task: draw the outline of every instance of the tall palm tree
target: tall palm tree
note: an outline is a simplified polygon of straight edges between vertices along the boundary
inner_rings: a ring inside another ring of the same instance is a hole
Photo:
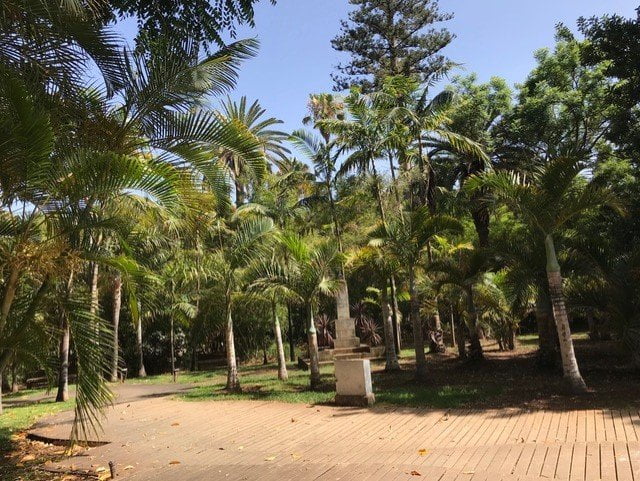
[[[246,283],[246,270],[255,259],[265,255],[265,242],[268,236],[272,234],[273,228],[273,222],[268,217],[241,221],[230,230],[221,228],[212,235],[212,241],[218,243],[212,253],[215,266],[213,278],[222,284],[224,296],[225,322],[225,344],[227,360],[227,378],[226,389],[232,391],[240,391],[240,381],[237,368],[233,321],[233,309],[236,296],[242,291]]]
[[[611,191],[586,180],[579,175],[587,168],[581,160],[570,157],[554,159],[543,166],[537,168],[530,177],[511,172],[494,172],[471,178],[467,182],[468,188],[472,191],[483,188],[487,188],[496,201],[503,203],[510,209],[525,223],[540,233],[543,240],[546,256],[546,271],[550,299],[559,339],[564,376],[570,389],[577,393],[587,392],[586,385],[581,375],[575,355],[565,301],[562,276],[557,257],[555,238],[574,220],[588,210],[609,206],[622,213],[622,209]]]
[[[254,288],[272,289],[277,287],[282,293],[286,292],[288,297],[305,306],[307,315],[307,331],[310,362],[310,384],[312,389],[317,389],[321,383],[318,349],[317,333],[315,323],[315,319],[318,309],[321,295],[335,296],[341,287],[341,282],[334,279],[334,272],[340,265],[342,257],[333,243],[324,242],[314,246],[306,239],[291,233],[278,234],[278,242],[283,254],[278,262],[271,262],[263,265],[253,284]]]
[[[403,213],[395,219],[379,226],[372,235],[371,245],[382,247],[387,254],[394,257],[398,264],[406,266],[408,278],[410,299],[410,316],[413,330],[416,361],[416,378],[421,379],[427,378],[427,372],[422,323],[420,313],[420,301],[417,289],[417,278],[419,265],[432,242],[438,237],[462,232],[462,226],[459,221],[450,217],[430,214],[429,210],[426,206],[413,211]]]

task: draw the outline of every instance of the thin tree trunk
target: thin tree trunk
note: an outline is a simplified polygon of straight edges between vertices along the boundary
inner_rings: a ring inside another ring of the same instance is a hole
[[[276,342],[277,351],[278,359],[278,379],[282,381],[288,380],[288,376],[286,364],[286,357],[283,342],[279,319],[277,312],[277,306],[274,301],[272,304],[272,309],[274,321],[274,334]]]
[[[547,273],[551,303],[559,339],[563,370],[564,376],[567,381],[572,392],[577,393],[583,393],[587,392],[587,387],[581,375],[575,355],[565,303],[563,289],[563,280],[561,274],[560,268],[557,258],[553,239],[551,235],[545,236],[545,244],[547,260]]]
[[[470,327],[470,358],[474,360],[480,360],[484,358],[482,346],[480,340],[480,327],[478,321],[477,313],[473,296],[473,288],[469,287],[467,290],[468,309],[469,313],[471,326]]]
[[[398,306],[397,295],[397,291],[395,279],[393,275],[390,277],[391,295],[391,303],[394,337],[395,346],[397,355],[400,356],[401,351],[402,347],[401,336],[401,323],[400,312]]]
[[[70,329],[68,317],[64,306],[61,306],[61,337],[59,347],[59,365],[58,388],[56,398],[56,402],[63,402],[68,400],[69,396],[69,389],[68,385],[69,375],[69,360],[70,338]],[[67,282],[65,295],[68,300],[73,284],[74,272],[72,271]]]
[[[3,381],[2,375],[2,371],[0,368],[0,415],[4,414],[3,413],[3,409],[2,394],[2,379]]]
[[[16,394],[19,390],[18,382],[17,377],[17,365],[15,361],[12,364],[11,372],[12,376],[11,387],[11,392]]]
[[[287,311],[288,331],[290,358],[291,362],[295,362],[295,353],[294,338],[293,325],[291,311],[291,307],[290,303],[287,303]]]
[[[65,314],[63,314],[61,330],[62,332],[59,348],[59,360],[60,364],[59,366],[58,389],[56,398],[56,402],[66,402],[69,398],[69,390],[68,386],[69,374],[69,359],[70,337],[70,333],[69,324]]]
[[[170,325],[170,349],[171,363],[172,379],[174,383],[177,381],[176,376],[175,353],[175,346],[174,325],[174,321],[173,316],[171,316]]]
[[[535,313],[539,340],[538,357],[538,363],[541,368],[553,368],[557,366],[557,349],[555,329],[555,323],[553,319],[552,307],[546,294],[539,294],[536,299],[535,308]]]
[[[240,391],[240,383],[237,365],[235,347],[233,325],[231,300],[229,296],[227,296],[226,305],[226,327],[225,338],[227,362],[227,378],[226,389],[233,392]]]
[[[386,356],[385,370],[390,371],[399,370],[400,368],[395,347],[393,324],[391,313],[391,308],[388,301],[386,279],[382,286],[381,293],[381,302],[383,327],[385,343],[385,358]]]
[[[138,376],[143,378],[147,376],[146,371],[144,364],[143,345],[143,341],[142,318],[141,313],[138,314],[136,337],[136,346],[138,357]]]
[[[319,362],[317,331],[316,331],[312,306],[308,306],[309,315],[308,334],[308,346],[310,362],[310,385],[312,390],[319,388],[321,381]]]
[[[427,375],[427,371],[422,324],[420,317],[418,296],[415,281],[414,266],[410,264],[409,269],[410,308],[410,316],[413,330],[416,367],[416,378],[420,380],[426,379]]]
[[[461,316],[458,316],[457,325],[457,335],[456,340],[457,342],[458,352],[460,359],[466,359],[468,355],[466,347],[466,327],[463,320]]]
[[[119,343],[119,339],[118,335],[121,306],[122,282],[121,276],[118,272],[114,280],[113,291],[113,298],[112,323],[113,329],[112,348],[111,371],[110,382],[117,382],[118,378]]]
[[[5,289],[0,310],[0,335],[2,335],[6,324],[11,307],[17,291],[19,275],[19,269],[15,266],[11,268]]]
[[[451,317],[450,321],[451,327],[452,343],[452,347],[455,348],[457,344],[456,341],[456,333],[454,317],[453,308],[452,308],[450,317]]]

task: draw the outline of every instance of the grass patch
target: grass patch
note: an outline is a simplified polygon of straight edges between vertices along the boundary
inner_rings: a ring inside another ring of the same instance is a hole
[[[289,366],[289,380],[283,383],[277,379],[276,365],[263,366],[243,366],[239,368],[242,392],[238,393],[230,393],[224,390],[226,381],[226,371],[219,371],[209,373],[211,377],[205,385],[196,386],[179,398],[188,401],[237,400],[249,400],[276,401],[290,403],[321,404],[332,403],[335,396],[335,379],[332,365],[321,366],[322,386],[321,391],[310,391],[309,386],[309,372],[299,370],[294,365]],[[452,408],[500,394],[501,390],[496,387],[462,386],[437,386],[421,385],[414,382],[412,369],[396,373],[374,372],[374,391],[377,401],[384,404],[412,407]]]
[[[26,430],[30,427],[41,417],[52,414],[73,409],[74,401],[72,400],[62,403],[56,403],[50,400],[35,403],[22,406],[10,407],[5,406],[4,412],[0,417],[0,451],[7,451],[11,446],[11,436],[15,433]]]
[[[242,393],[230,393],[225,391],[226,375],[225,371],[212,373],[212,382],[202,386],[197,386],[179,398],[190,401],[230,400],[263,400],[293,403],[320,404],[332,401],[335,395],[335,379],[333,373],[333,366],[323,366],[321,369],[322,387],[320,391],[310,391],[309,386],[309,372],[296,369],[291,365],[288,372],[289,378],[287,382],[278,381],[276,367],[272,365],[244,366],[239,369],[241,378]]]
[[[217,372],[207,371],[196,371],[192,372],[188,371],[184,371],[177,374],[176,384],[195,384],[214,381]],[[173,383],[173,376],[169,372],[164,374],[154,375],[141,378],[129,378],[126,380],[126,384],[139,384],[144,385],[165,384],[169,384]]]

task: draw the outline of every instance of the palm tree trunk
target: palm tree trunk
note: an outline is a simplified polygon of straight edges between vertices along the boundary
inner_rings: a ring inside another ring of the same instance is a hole
[[[143,345],[142,317],[139,312],[137,321],[136,340],[136,348],[138,356],[138,376],[143,378],[147,376],[146,371],[144,364]]]
[[[3,413],[3,409],[2,394],[2,381],[3,379],[2,374],[2,370],[0,370],[0,415],[4,414]]]
[[[173,316],[171,316],[170,323],[170,349],[171,363],[172,379],[175,384],[176,381],[176,373],[175,356],[174,321]]]
[[[381,294],[381,300],[382,316],[385,344],[385,354],[386,360],[385,367],[385,371],[390,371],[399,370],[400,368],[395,347],[393,323],[391,313],[391,308],[388,301],[386,280],[382,283]]]
[[[117,382],[118,378],[119,341],[118,333],[119,329],[119,325],[121,306],[122,282],[121,275],[117,274],[114,280],[113,291],[113,299],[112,322],[113,329],[112,350],[111,369],[110,382]]]
[[[317,333],[314,320],[313,309],[310,304],[308,307],[309,316],[308,333],[308,346],[310,362],[310,385],[312,390],[319,388],[321,381],[319,361]]]
[[[7,321],[10,310],[17,291],[19,275],[19,271],[17,267],[12,267],[8,278],[0,308],[0,334],[2,334]]]
[[[272,309],[274,321],[274,332],[276,343],[278,358],[278,379],[282,381],[288,380],[288,376],[286,364],[286,357],[283,342],[279,319],[277,312],[277,306],[274,301],[272,304]]]
[[[550,299],[559,339],[563,370],[564,376],[567,381],[572,392],[577,393],[585,393],[587,389],[586,385],[581,375],[575,355],[564,297],[561,272],[557,259],[554,242],[551,235],[545,236],[545,244],[547,260],[547,274],[549,286]]]
[[[233,392],[240,391],[240,383],[237,365],[234,337],[231,300],[229,295],[227,296],[226,303],[226,327],[225,338],[227,362],[227,378],[226,389]]]
[[[289,302],[287,302],[287,310],[288,332],[289,348],[290,354],[290,358],[291,362],[295,362],[295,353],[294,338],[293,325],[291,311],[291,306]]]
[[[68,400],[69,396],[68,379],[69,381],[69,359],[70,337],[70,330],[68,321],[63,313],[62,325],[61,327],[62,333],[59,348],[59,365],[58,388],[56,399],[56,402],[64,402]]]
[[[397,298],[397,291],[395,278],[393,275],[390,277],[391,295],[391,305],[394,337],[395,347],[397,355],[400,355],[402,347],[401,336],[401,328],[400,321],[401,321]]]
[[[480,340],[481,335],[478,320],[477,313],[473,296],[473,289],[471,286],[467,288],[467,298],[469,315],[471,323],[470,330],[470,359],[475,360],[480,360],[484,358],[482,346]]]
[[[539,340],[538,357],[538,363],[541,368],[554,368],[557,364],[557,346],[554,333],[555,331],[555,323],[553,320],[552,308],[547,295],[539,294],[536,299],[535,308],[535,313]]]
[[[410,309],[410,316],[413,330],[416,367],[416,378],[420,380],[426,379],[427,375],[427,371],[423,332],[419,309],[419,301],[415,281],[414,265],[410,265],[409,270]]]
[[[61,337],[59,347],[59,364],[58,389],[56,398],[56,402],[63,402],[68,400],[69,396],[68,382],[69,378],[69,360],[70,338],[70,328],[65,307],[61,305]],[[68,300],[71,292],[75,272],[71,271],[66,287],[65,295]]]

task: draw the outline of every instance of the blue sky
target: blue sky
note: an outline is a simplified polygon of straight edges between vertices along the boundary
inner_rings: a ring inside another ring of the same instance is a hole
[[[250,100],[259,99],[270,115],[282,119],[285,123],[283,129],[289,131],[299,128],[306,113],[307,94],[329,91],[333,88],[330,75],[342,56],[331,49],[330,41],[339,30],[339,20],[346,17],[350,7],[347,0],[279,0],[274,7],[266,0],[262,0],[256,8],[256,28],[241,28],[238,36],[257,36],[261,43],[260,55],[244,64],[234,97],[247,95]],[[505,77],[510,84],[522,81],[534,64],[533,53],[538,48],[553,45],[555,25],[560,21],[575,29],[577,17],[614,13],[633,17],[640,0],[440,0],[441,10],[455,13],[455,17],[447,26],[457,37],[446,50],[446,54],[454,61],[463,65],[462,73],[476,72],[482,82],[493,76]]]

